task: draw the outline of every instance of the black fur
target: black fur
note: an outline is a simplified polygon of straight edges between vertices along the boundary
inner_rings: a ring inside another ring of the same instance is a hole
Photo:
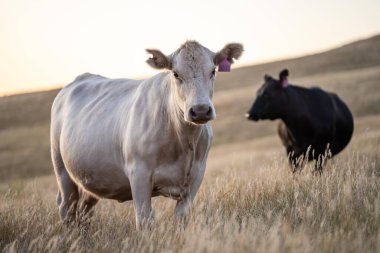
[[[299,163],[299,158],[303,156],[307,160],[312,160],[319,159],[327,154],[328,150],[332,156],[336,155],[348,145],[353,133],[353,117],[348,107],[336,94],[325,91],[319,88],[307,88],[291,85],[285,88],[281,88],[281,81],[289,75],[288,70],[282,70],[279,76],[280,81],[266,75],[264,78],[265,82],[251,108],[247,114],[247,119],[255,121],[269,119],[281,119],[278,129],[279,135],[286,150],[295,171],[301,167]],[[322,170],[322,163],[316,163],[316,170]],[[310,151],[306,158],[306,153],[310,147]]]
[[[281,71],[279,75],[280,82],[281,82],[289,76],[289,72],[288,69],[285,69]]]

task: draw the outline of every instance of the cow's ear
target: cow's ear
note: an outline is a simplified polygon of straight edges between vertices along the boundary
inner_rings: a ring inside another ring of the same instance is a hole
[[[217,66],[218,65],[224,60],[227,59],[227,60],[230,64],[234,63],[234,59],[237,60],[242,55],[244,48],[243,50],[243,45],[238,43],[232,43],[228,44],[221,50],[215,54],[214,58],[214,62]]]
[[[279,77],[280,81],[283,80],[289,76],[289,72],[288,69],[284,69],[279,73]]]
[[[282,87],[285,88],[288,86],[288,79],[289,73],[288,69],[283,69],[279,74],[279,80]]]
[[[267,82],[271,79],[271,78],[272,77],[267,74],[265,74],[264,77],[264,81]]]
[[[146,62],[152,67],[158,69],[170,69],[172,68],[171,59],[165,55],[160,51],[155,49],[146,49],[147,53],[151,54],[152,56]]]

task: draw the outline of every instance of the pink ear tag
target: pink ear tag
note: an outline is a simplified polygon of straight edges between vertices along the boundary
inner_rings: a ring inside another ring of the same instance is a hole
[[[219,63],[218,68],[218,72],[230,72],[231,70],[231,63],[226,59],[228,58],[225,58]]]
[[[289,83],[288,85],[288,80],[286,77],[282,82],[282,87],[284,88],[288,87]]]

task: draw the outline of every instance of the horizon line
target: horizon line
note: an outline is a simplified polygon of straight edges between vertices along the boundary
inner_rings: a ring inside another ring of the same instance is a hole
[[[260,65],[264,65],[278,62],[297,59],[309,56],[318,55],[316,54],[326,53],[332,50],[340,48],[355,43],[365,40],[368,40],[380,36],[380,32],[377,32],[371,35],[360,37],[344,42],[342,42],[334,46],[331,46],[325,49],[315,50],[311,50],[300,54],[286,55],[282,56],[278,58],[273,58],[269,57],[269,58],[263,60],[253,61],[245,63],[237,63],[235,69],[259,66]],[[37,93],[42,92],[46,92],[61,89],[68,84],[53,84],[48,87],[39,87],[22,89],[18,89],[8,92],[0,92],[0,98],[13,96],[17,95]],[[129,78],[136,79],[146,79],[151,76],[145,75],[136,75]],[[73,81],[75,78],[73,76]]]

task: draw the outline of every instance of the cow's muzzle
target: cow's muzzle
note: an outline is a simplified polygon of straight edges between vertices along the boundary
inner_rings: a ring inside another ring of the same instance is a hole
[[[258,114],[256,114],[246,113],[245,116],[248,120],[257,121],[259,120],[259,118]]]
[[[198,105],[191,107],[188,113],[189,113],[189,118],[191,121],[192,122],[196,124],[204,124],[213,119],[214,117],[213,109],[211,106],[204,104],[200,105]]]

